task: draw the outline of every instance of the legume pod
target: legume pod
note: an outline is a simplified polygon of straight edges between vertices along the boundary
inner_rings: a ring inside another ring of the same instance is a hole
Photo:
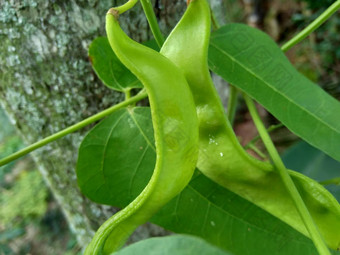
[[[161,53],[177,65],[184,73],[194,97],[199,123],[199,151],[198,168],[207,176],[219,184],[253,203],[277,217],[308,237],[309,235],[282,181],[272,165],[255,159],[248,155],[239,143],[230,124],[226,118],[224,110],[210,76],[207,63],[207,58],[210,30],[210,10],[206,0],[192,0],[189,5],[183,17],[169,36],[161,49]],[[315,181],[297,172],[288,171],[292,178],[312,216],[329,247],[335,249],[340,248],[340,205],[332,195],[322,186]]]
[[[190,180],[196,165],[198,154],[198,122],[193,97],[183,74],[173,63],[159,53],[136,42],[129,38],[120,27],[118,21],[118,12],[111,8],[106,17],[106,31],[111,46],[117,56],[126,67],[142,82],[148,93],[151,109],[155,140],[157,158],[154,172],[148,184],[139,196],[125,208],[113,216],[102,225],[87,248],[85,254],[109,254],[121,247],[135,228],[144,223],[159,209],[182,190]]]

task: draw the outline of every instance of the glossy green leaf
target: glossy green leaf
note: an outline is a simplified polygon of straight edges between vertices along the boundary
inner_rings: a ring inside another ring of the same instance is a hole
[[[76,172],[77,176],[78,184],[83,194],[95,202],[103,204],[110,204],[121,205],[133,200],[143,189],[147,185],[148,181],[151,177],[155,162],[156,157],[155,153],[153,131],[149,108],[124,108],[114,113],[94,127],[83,140],[80,146]],[[136,178],[140,175],[139,171],[143,171],[143,178]]]
[[[172,235],[174,236],[160,237],[147,239],[136,243],[129,246],[113,254],[116,255],[134,255],[138,254],[149,255],[198,255],[225,255],[232,254],[213,246],[202,239],[195,237],[187,235]]]
[[[201,237],[215,245],[230,251],[235,254],[297,254],[317,254],[313,244],[309,239],[258,207],[235,194],[211,181],[202,174],[198,174],[193,179],[188,186],[179,196],[164,207],[151,221],[176,233],[183,233],[195,235]]]
[[[298,72],[291,64],[280,49],[270,37],[264,33],[258,30],[242,24],[230,24],[215,31],[212,35],[209,50],[209,66],[213,71],[221,76],[230,83],[244,91],[260,103],[294,133],[298,135],[309,143],[325,152],[336,160],[340,161],[340,103]]]
[[[89,57],[93,67],[97,75],[107,87],[115,90],[122,91],[133,88],[142,88],[143,86],[139,81],[120,61],[112,50],[106,37],[97,37],[91,44],[89,48]]]
[[[298,171],[309,177],[314,179],[322,183],[329,180],[337,180],[337,185],[336,183],[325,185],[325,186],[334,196],[340,203],[340,163],[327,155],[321,151],[315,148],[304,142],[300,142],[288,149],[282,156],[283,161],[288,168]]]
[[[152,222],[178,233],[186,233],[201,237],[219,247],[231,251],[235,254],[259,254],[263,255],[282,254],[302,255],[317,254],[311,241],[306,237],[253,204],[213,182],[197,171],[192,180],[182,193],[170,202],[158,213],[152,218]],[[133,109],[122,109],[100,123],[86,136],[80,147],[77,170],[78,182],[84,194],[94,201],[120,207],[125,207],[137,196],[146,185],[154,169],[155,157],[153,133],[149,108],[135,108]]]

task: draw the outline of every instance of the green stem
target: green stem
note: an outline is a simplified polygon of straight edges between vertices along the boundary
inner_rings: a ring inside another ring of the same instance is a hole
[[[268,133],[272,132],[284,126],[282,123],[278,123],[280,124],[270,126],[267,130]],[[250,148],[251,144],[252,145],[260,139],[260,136],[258,135],[255,137],[248,143],[244,146],[244,149],[246,149]]]
[[[237,99],[238,91],[236,87],[230,84],[229,85],[229,96],[227,108],[227,117],[231,124],[232,125],[233,125],[235,114],[237,106]]]
[[[266,148],[280,176],[296,207],[305,225],[316,248],[321,255],[329,255],[331,254],[324,241],[308,210],[297,189],[281,159],[262,121],[261,120],[254,103],[251,98],[244,94],[243,94],[245,101],[254,122]]]
[[[125,99],[126,100],[127,100],[131,98],[131,89],[126,89],[125,91],[124,89]]]
[[[280,48],[284,51],[286,51],[301,41],[325,22],[332,15],[338,10],[340,9],[340,0],[339,0],[335,2],[327,9],[316,19],[309,25]]]
[[[154,12],[153,7],[150,0],[141,0],[141,3],[145,14],[152,32],[157,43],[160,48],[161,48],[164,42],[164,38],[161,32],[158,24],[157,19]]]
[[[135,96],[127,100],[113,106],[86,119],[76,124],[56,133],[37,142],[11,155],[0,160],[0,167],[25,155],[45,145],[65,136],[82,128],[94,122],[99,120],[116,111],[122,108],[141,100],[142,99],[147,97],[147,92],[143,91]]]
[[[210,10],[211,14],[211,18],[213,29],[214,30],[216,30],[220,28],[220,25],[217,19],[215,14],[211,8]]]
[[[244,97],[255,124],[266,147],[270,156],[282,179],[295,204],[302,219],[319,253],[323,255],[329,255],[330,252],[318,230],[318,229],[313,220],[298,191],[295,186],[286,169],[271,139],[258,114],[255,106],[251,98],[244,94]],[[320,26],[333,14],[340,8],[340,0],[339,0],[334,3],[313,22],[281,47],[281,51],[286,51],[301,41]],[[336,179],[320,182],[325,185],[340,181],[337,177]]]
[[[114,9],[119,12],[117,13],[120,14],[121,14],[132,8],[138,1],[139,0],[130,0],[124,4],[120,6],[112,8]]]
[[[323,181],[318,182],[322,185],[329,185],[331,184],[336,185],[340,185],[340,177],[337,177],[335,178]]]
[[[266,159],[267,157],[264,153],[259,150],[255,145],[251,144],[249,144],[248,148],[252,150],[259,156],[263,159]]]

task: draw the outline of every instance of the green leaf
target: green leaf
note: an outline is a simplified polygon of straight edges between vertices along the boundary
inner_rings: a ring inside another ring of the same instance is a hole
[[[301,255],[317,254],[311,241],[306,237],[253,204],[213,182],[197,171],[190,183],[181,194],[171,201],[152,218],[152,222],[157,224],[177,233],[186,233],[201,237],[213,244],[223,249],[229,250],[235,254],[259,254],[263,255],[282,254]],[[77,169],[78,182],[84,194],[95,202],[108,204],[119,207],[125,207],[139,194],[146,185],[154,169],[155,159],[153,132],[149,108],[135,108],[131,109],[122,109],[100,123],[86,136],[80,147]]]
[[[97,37],[91,44],[89,48],[89,57],[93,67],[97,75],[107,87],[119,91],[124,91],[133,88],[142,88],[143,86],[139,81],[120,61],[112,50],[106,37]]]
[[[340,163],[327,155],[321,151],[315,148],[304,142],[300,142],[288,149],[282,156],[283,161],[288,168],[298,171],[311,178],[316,180],[320,182],[331,180],[340,179]],[[329,184],[325,186],[337,199],[340,203],[340,184]]]
[[[223,249],[229,250],[235,254],[291,254],[317,254],[313,244],[309,239],[289,226],[270,214],[232,192],[218,185],[203,175],[198,173],[193,179],[185,190],[153,217],[152,222],[177,233],[184,233],[198,236]],[[339,252],[331,251],[335,254],[340,254]]]
[[[175,235],[171,236],[152,238],[138,242],[127,247],[113,254],[116,255],[132,255],[141,254],[141,250],[143,255],[193,255],[197,254],[204,255],[226,255],[231,254],[225,251],[219,249],[213,246],[202,239],[196,237],[185,235]]]
[[[76,172],[77,176],[78,184],[83,194],[95,202],[103,204],[112,204],[113,200],[115,205],[127,205],[126,201],[132,201],[143,189],[147,184],[152,174],[154,168],[156,156],[155,153],[153,131],[150,112],[148,108],[124,108],[117,111],[95,126],[86,136],[80,146]],[[142,179],[133,176],[139,176],[139,171],[145,171]]]
[[[216,31],[212,35],[209,50],[209,66],[213,71],[221,76],[230,83],[244,91],[260,103],[294,133],[298,135],[309,143],[325,152],[336,160],[340,161],[340,120],[339,116],[340,110],[340,103],[298,72],[291,64],[276,44],[272,41],[268,35],[256,29],[240,24],[229,24]]]

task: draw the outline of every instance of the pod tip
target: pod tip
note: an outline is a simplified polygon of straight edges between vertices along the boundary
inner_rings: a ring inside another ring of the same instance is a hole
[[[110,14],[113,15],[117,20],[119,16],[119,11],[118,10],[114,8],[110,8],[108,12],[106,13],[108,14]]]

